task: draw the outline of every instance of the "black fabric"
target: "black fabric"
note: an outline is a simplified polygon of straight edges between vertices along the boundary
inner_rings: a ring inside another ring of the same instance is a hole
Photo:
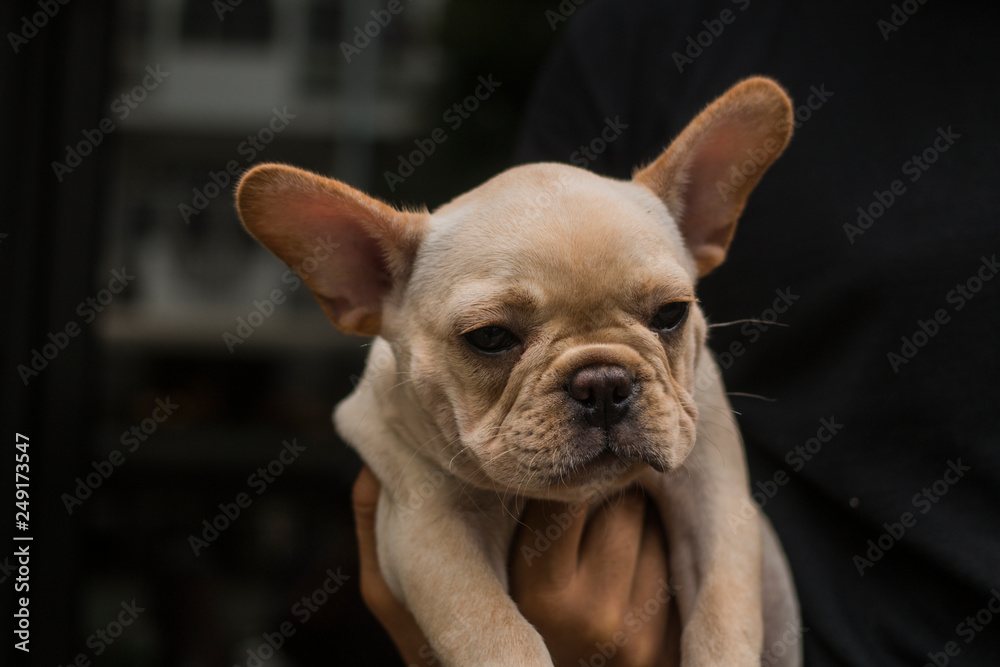
[[[698,295],[712,322],[774,317],[783,326],[742,324],[713,329],[710,342],[724,368],[728,390],[761,395],[774,401],[732,396],[747,445],[755,497],[776,524],[793,567],[804,614],[806,665],[1000,665],[1000,432],[998,338],[1000,327],[1000,199],[998,182],[1000,85],[996,4],[957,2],[664,2],[660,0],[592,0],[577,10],[539,79],[515,160],[572,162],[604,174],[627,179],[635,166],[654,158],[703,106],[744,76],[761,73],[778,79],[793,97],[801,122],[789,147],[752,196],[725,264],[701,282]],[[860,207],[879,213],[866,228],[857,227]],[[674,52],[697,54],[688,37],[703,50],[679,67]],[[924,171],[912,159],[927,150],[928,163]],[[610,123],[619,128],[589,146]]]

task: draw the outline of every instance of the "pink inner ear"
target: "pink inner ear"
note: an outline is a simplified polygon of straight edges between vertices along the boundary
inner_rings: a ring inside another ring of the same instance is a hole
[[[683,197],[685,214],[684,233],[692,249],[703,244],[721,245],[724,249],[728,242],[732,224],[743,205],[734,200],[745,198],[744,194],[736,192],[723,199],[719,184],[731,185],[731,167],[735,164],[739,168],[739,156],[745,153],[746,148],[752,145],[755,137],[746,127],[731,122],[711,129],[706,138],[695,150],[695,156],[688,169],[686,191]]]
[[[722,261],[748,196],[766,170],[787,144],[792,128],[792,109],[790,99],[776,83],[766,78],[754,77],[739,83],[711,104],[694,119],[656,161],[635,174],[634,179],[648,187],[664,201],[677,218],[680,229],[702,276]]]
[[[265,164],[252,168],[241,180],[237,194],[240,215],[249,232],[300,275],[335,325],[347,333],[378,334],[384,301],[397,280],[401,280],[421,238],[420,215],[403,213],[340,182],[285,165]]]
[[[340,264],[339,271],[342,275],[343,284],[349,294],[348,301],[353,307],[376,313],[381,311],[382,302],[391,288],[392,284],[387,265],[381,249],[376,241],[364,234],[358,225],[350,225],[353,234],[343,234],[341,244],[341,253],[337,258]]]
[[[368,229],[368,213],[349,206],[344,208],[324,202],[313,202],[312,205],[301,207],[297,215],[292,216],[300,232],[306,230],[315,235],[314,247],[322,239],[328,239],[336,245],[328,259],[317,264],[315,270],[306,273],[307,266],[303,266],[303,278],[329,315],[340,328],[352,331],[365,331],[373,325],[377,328],[384,300],[393,284],[383,249]],[[312,249],[303,247],[301,251],[307,258]]]

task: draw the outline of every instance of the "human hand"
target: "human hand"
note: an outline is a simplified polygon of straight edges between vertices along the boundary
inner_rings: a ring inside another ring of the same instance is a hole
[[[433,664],[423,662],[423,655],[432,656],[428,643],[412,615],[394,595],[383,578],[378,561],[375,536],[375,516],[380,487],[378,480],[368,467],[364,465],[352,489],[352,503],[359,549],[359,583],[361,595],[366,605],[390,636],[407,665]]]
[[[632,666],[649,665],[668,666],[679,664],[679,616],[668,586],[666,545],[658,519],[636,491],[606,502],[588,518],[587,508],[537,500],[529,505],[513,544],[510,566],[511,593],[526,618],[536,626],[548,646],[555,665],[609,665]],[[367,467],[362,468],[352,492],[360,559],[360,589],[365,603],[388,632],[407,665],[433,664],[428,642],[410,612],[393,595],[381,575],[377,559],[374,522],[380,483]],[[540,550],[537,534],[544,535],[547,528],[554,537]],[[559,536],[553,534],[552,525],[559,527]]]
[[[542,633],[556,667],[585,665],[670,666],[679,664],[680,628],[679,613],[669,585],[668,556],[662,523],[639,491],[633,489],[602,503],[589,517],[587,507],[539,500],[530,504],[522,519],[523,524],[515,538],[510,563],[511,593],[523,614]]]

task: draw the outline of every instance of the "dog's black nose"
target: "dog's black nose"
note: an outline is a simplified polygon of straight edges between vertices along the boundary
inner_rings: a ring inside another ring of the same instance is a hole
[[[617,423],[626,415],[634,394],[634,385],[631,375],[624,368],[614,365],[594,365],[581,368],[572,376],[566,386],[567,393],[581,406],[583,414],[588,424],[597,427],[607,428]]]

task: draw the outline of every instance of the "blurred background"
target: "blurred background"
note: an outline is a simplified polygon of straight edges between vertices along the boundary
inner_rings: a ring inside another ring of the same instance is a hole
[[[3,4],[6,50],[1,59],[4,212],[0,215],[0,272],[3,282],[3,439],[25,434],[30,441],[31,657],[12,650],[17,665],[393,665],[401,661],[360,600],[349,491],[360,461],[333,433],[329,413],[361,373],[367,341],[339,335],[285,267],[244,234],[235,213],[232,192],[239,173],[262,161],[282,161],[330,175],[397,205],[439,205],[508,165],[522,109],[537,69],[562,24],[551,22],[560,5],[555,0],[281,0],[39,0]],[[5,618],[14,605],[17,563],[6,532],[0,551],[0,582]],[[447,139],[420,152],[437,127]],[[13,526],[13,505],[3,502],[3,521]],[[5,474],[3,498],[13,496]]]

